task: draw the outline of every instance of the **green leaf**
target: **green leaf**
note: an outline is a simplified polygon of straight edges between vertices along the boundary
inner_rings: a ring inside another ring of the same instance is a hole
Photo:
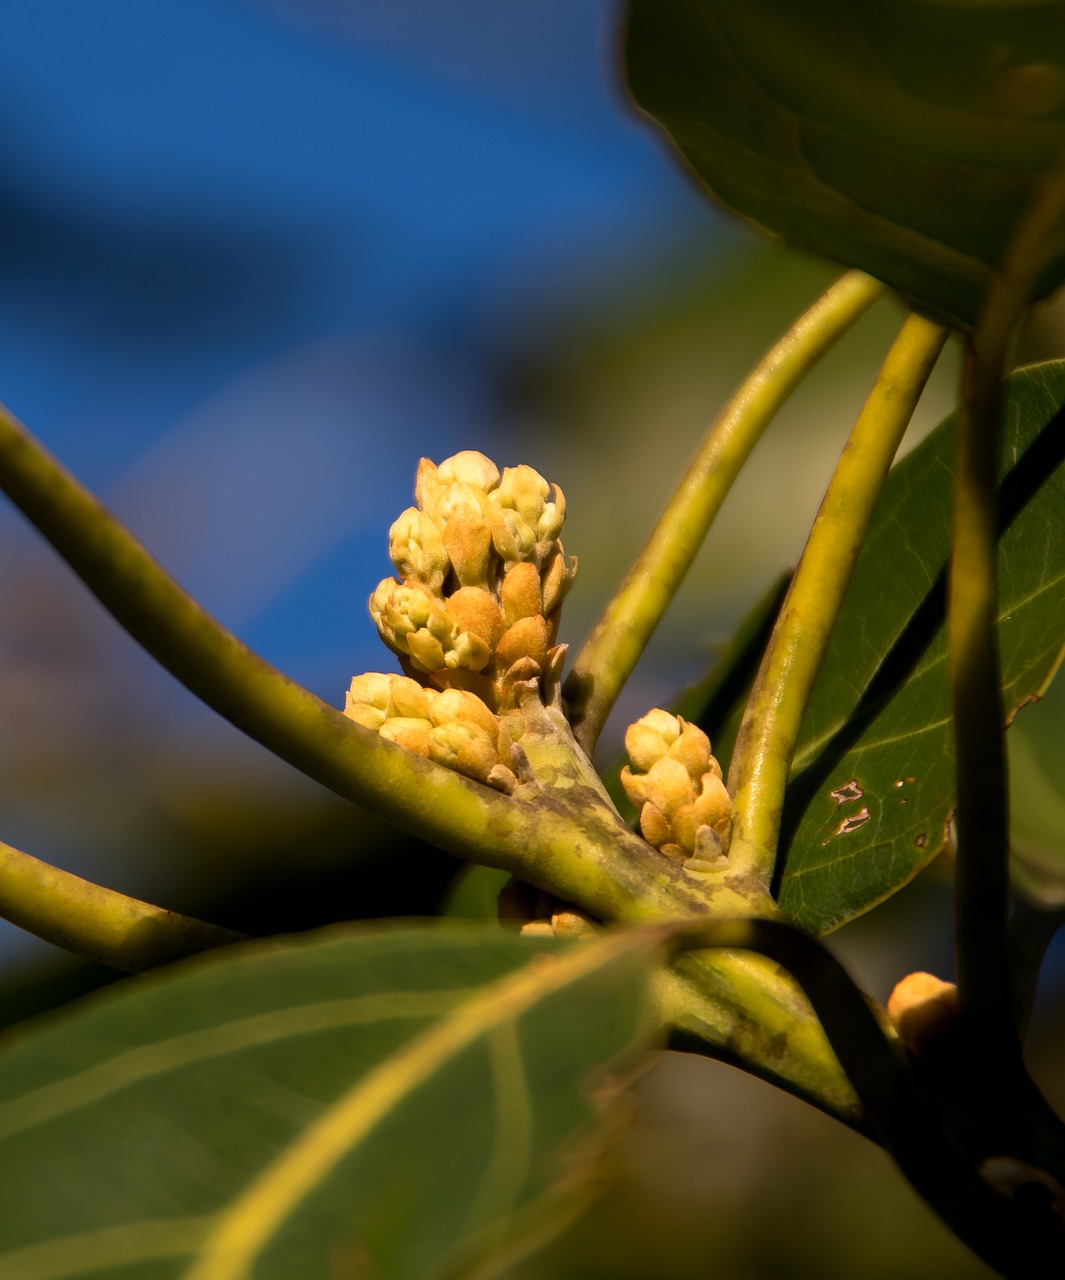
[[[721,203],[791,243],[860,268],[900,290],[917,307],[960,327],[972,326],[1008,238],[1044,175],[1065,150],[1065,4],[990,0],[974,3],[922,0],[630,0],[626,53],[629,84],[638,104],[664,126],[692,169]],[[1057,238],[1034,293],[1043,296],[1065,278],[1065,239]]]
[[[589,1131],[615,1071],[647,1040],[648,937],[629,933],[578,945],[521,938],[491,927],[341,928],[278,943],[235,948],[132,983],[27,1036],[0,1059],[0,1265],[3,1280],[165,1280],[251,1276],[264,1280],[356,1274],[390,1278],[448,1275],[543,1213],[545,1204],[574,1173],[558,1151]]]
[[[928,439],[892,470],[878,504],[805,718],[787,796],[781,848],[787,850],[778,899],[788,917],[820,934],[863,912],[904,884],[943,848],[954,801],[954,766],[944,629],[945,573],[950,541],[951,473],[955,434],[953,418],[948,418]],[[1065,628],[1065,362],[1057,361],[1022,369],[1007,380],[1000,506],[1000,641],[1005,705],[1010,716],[1041,694],[1061,659]]]

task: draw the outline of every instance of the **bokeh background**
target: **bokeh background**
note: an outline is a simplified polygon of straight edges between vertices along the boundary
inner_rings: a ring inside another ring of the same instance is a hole
[[[636,552],[701,434],[735,383],[837,270],[772,245],[708,206],[650,127],[627,105],[617,61],[619,4],[603,0],[187,0],[172,6],[129,0],[6,0],[0,8],[0,396],[217,617],[271,661],[335,704],[355,671],[395,668],[373,633],[364,601],[387,572],[387,525],[409,501],[417,458],[480,447],[502,465],[529,462],[563,486],[570,503],[566,542],[582,561],[563,636],[578,644]],[[253,932],[301,929],[343,918],[432,913],[446,900],[459,865],[330,797],[213,717],[136,649],[14,512],[0,504],[0,812],[4,840],[111,886]],[[603,1166],[604,1194],[588,1214],[514,1274],[626,1280],[822,1276],[974,1277],[986,1274],[930,1217],[874,1148],[798,1103],[717,1063],[670,1054],[641,1081],[631,1126]],[[810,380],[759,448],[611,723],[603,749],[615,747],[626,723],[703,671],[744,610],[797,554],[832,464],[903,311],[883,302]],[[947,872],[934,868],[883,910],[840,931],[837,944],[877,998],[911,968],[950,972]],[[1062,695],[1026,713],[1014,731],[1025,838],[1038,848],[1063,848]],[[9,1025],[99,984],[107,976],[3,925],[0,929],[0,1024]],[[1035,1031],[1035,1058],[1049,1092],[1062,1099],[1061,949],[1052,952]],[[959,362],[949,351],[922,404],[914,439],[948,412]],[[1065,350],[1059,307],[1046,307],[1024,340],[1030,358]]]

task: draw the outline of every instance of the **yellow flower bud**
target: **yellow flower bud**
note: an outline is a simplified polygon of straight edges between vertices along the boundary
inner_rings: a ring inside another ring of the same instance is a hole
[[[353,700],[349,691],[345,700],[344,715],[363,727],[375,731],[379,730],[386,720],[385,712],[369,704]]]
[[[441,691],[434,700],[430,712],[430,717],[434,726],[438,727],[450,723],[465,723],[479,728],[494,739],[498,737],[499,729],[499,722],[494,714],[481,699],[469,691],[451,688]]]
[[[661,709],[655,708],[629,727],[625,735],[625,748],[635,768],[646,771],[667,754],[680,735],[681,727],[679,718]]]
[[[621,772],[620,780],[628,798],[633,805],[638,808],[647,802],[647,774],[635,774],[629,766],[624,766]]]
[[[432,726],[429,721],[418,718],[398,717],[387,720],[382,726],[379,731],[381,737],[422,756],[430,756],[429,737]]]
[[[437,762],[482,782],[487,782],[493,768],[499,764],[496,744],[492,736],[476,725],[455,722],[432,728],[428,735],[428,746],[430,758]]]
[[[465,631],[457,634],[445,653],[443,667],[448,670],[456,670],[461,669],[476,672],[482,671],[488,663],[491,655],[489,648],[481,638],[473,633]]]
[[[523,464],[512,468],[505,468],[494,497],[503,508],[510,508],[518,512],[527,525],[536,531],[543,513],[550,488],[546,480],[531,466]]]
[[[697,826],[711,826],[726,847],[731,830],[731,799],[722,779],[718,773],[708,771],[702,776],[700,793],[695,803],[695,815]]]
[[[508,629],[501,638],[496,647],[496,659],[501,671],[505,671],[521,659],[527,657],[542,665],[545,660],[550,641],[547,621],[541,616],[522,618]]]
[[[672,829],[667,816],[652,803],[648,802],[644,804],[640,814],[640,824],[641,832],[645,840],[654,847],[660,848],[671,839]]]
[[[492,540],[496,550],[506,564],[532,560],[535,556],[537,541],[534,528],[525,521],[517,511],[507,508],[493,512],[492,529]]]
[[[346,697],[345,713],[365,726],[377,728],[387,719],[398,716],[428,719],[430,700],[435,691],[427,690],[408,677],[377,673],[367,673],[353,678]]]
[[[491,546],[491,537],[488,526],[477,507],[463,505],[456,508],[443,525],[442,539],[457,579],[463,586],[482,587],[487,586]]]
[[[958,1017],[957,986],[926,972],[914,972],[903,978],[893,989],[887,1003],[887,1012],[901,1039],[912,1052],[921,1055],[934,1040],[952,1027]]]
[[[423,688],[417,681],[405,676],[389,675],[391,703],[389,714],[393,716],[423,719],[429,719],[431,705],[436,695],[436,690]]]
[[[439,591],[450,568],[449,558],[439,529],[432,519],[412,506],[405,510],[390,528],[389,555],[401,578],[415,578],[435,592]]]
[[[720,777],[720,770],[711,754],[709,737],[696,725],[677,717],[681,730],[677,738],[670,747],[668,753],[670,757],[681,762],[695,781],[701,778],[708,770],[715,771]]]
[[[688,772],[680,762],[665,757],[654,764],[647,774],[647,787],[648,801],[668,816],[681,806],[691,803],[695,800],[694,784]]]
[[[500,483],[500,473],[495,464],[482,453],[475,450],[464,450],[443,461],[437,469],[439,481],[447,485],[459,483],[470,486],[485,493],[496,488]]]
[[[441,642],[425,628],[411,633],[404,637],[404,650],[409,656],[415,668],[429,674],[444,669],[447,664],[447,655]]]
[[[556,549],[547,556],[542,571],[543,612],[549,617],[558,608],[573,582],[577,572],[578,563],[576,557],[571,558],[568,566],[562,544],[558,543]]]
[[[543,612],[540,577],[534,564],[525,562],[513,564],[504,575],[499,590],[505,623],[509,627],[522,618],[537,616]]]
[[[503,615],[495,596],[485,589],[471,586],[460,588],[446,599],[445,606],[448,614],[460,632],[468,632],[480,638],[489,649],[494,649],[504,630]]]

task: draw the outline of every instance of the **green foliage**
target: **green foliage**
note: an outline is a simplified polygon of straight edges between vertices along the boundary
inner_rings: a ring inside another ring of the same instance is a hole
[[[479,453],[419,469],[419,505],[392,541],[420,564],[381,631],[405,661],[406,679],[373,677],[348,718],[277,673],[203,612],[102,507],[0,408],[0,483],[126,628],[199,697],[292,764],[338,792],[475,863],[444,908],[453,917],[489,918],[504,877],[542,919],[532,932],[599,932],[581,943],[514,935],[493,923],[358,927],[229,949],[125,986],[25,1035],[0,1058],[0,1275],[6,1280],[289,1280],[332,1275],[408,1280],[494,1274],[582,1200],[610,1101],[663,1022],[879,1139],[955,1231],[1005,1274],[1058,1276],[1032,1267],[1062,1245],[1053,1199],[1065,1184],[1065,1133],[1027,1077],[1016,1041],[1052,920],[1028,948],[1006,945],[1007,860],[1001,722],[1041,695],[1060,662],[1065,631],[1065,360],[1019,370],[1005,384],[998,491],[993,463],[1011,306],[970,345],[962,409],[881,481],[947,330],[910,317],[851,436],[803,562],[756,606],[713,673],[680,703],[735,759],[730,798],[701,735],[664,716],[638,839],[612,805],[588,758],[604,718],[756,439],[801,376],[883,288],[855,271],[828,292],[749,377],[716,427],[583,655],[570,705],[559,694],[558,606],[573,572],[556,547],[565,500],[528,466],[503,476]],[[1065,151],[1065,2],[630,0],[627,48],[630,84],[717,198],[777,235],[875,274],[922,310],[963,330],[975,324],[1016,228]],[[891,895],[940,851],[958,809],[958,989],[913,998],[905,1019],[874,1006],[815,939]],[[86,884],[3,845],[0,912],[73,949],[142,967],[234,936]],[[1060,814],[1028,779],[1044,815],[1021,858],[1032,911],[1061,908]],[[1065,278],[1065,238],[1034,236],[1013,284],[1039,259],[1038,297]],[[430,727],[428,693],[447,688],[451,714]],[[659,943],[702,950],[669,973]],[[447,727],[448,751],[419,751],[418,740]],[[145,912],[168,945],[142,947]],[[596,931],[581,911],[603,924],[653,924],[656,929]],[[704,798],[720,793],[711,842]],[[122,945],[93,950],[103,923]]]
[[[632,1067],[632,1050],[647,1042],[647,938],[578,945],[522,939],[498,929],[427,927],[342,929],[223,952],[122,988],[48,1027],[31,1030],[0,1062],[0,1273],[8,1280],[182,1276],[200,1248],[235,1222],[253,1240],[254,1274],[266,1280],[370,1270],[381,1278],[444,1275],[537,1220],[545,1196],[571,1191],[611,1090],[612,1071]],[[243,1275],[243,1268],[209,1252],[197,1277]]]
[[[954,803],[954,752],[950,720],[944,625],[946,565],[950,547],[951,469],[956,431],[953,415],[891,472],[864,545],[805,719],[789,787],[780,904],[790,918],[815,933],[832,929],[894,892],[942,849]],[[1040,694],[1060,662],[1065,626],[1065,477],[1062,418],[1065,407],[1065,361],[1026,368],[1009,378],[1002,460],[999,629],[1005,704],[1010,715]]]
[[[961,327],[971,326],[1019,216],[1032,199],[1042,175],[1065,151],[1065,3],[972,5],[878,0],[744,0],[631,0],[626,52],[629,82],[638,104],[666,128],[695,174],[723,204],[788,242],[862,268],[898,289],[914,305]],[[1060,238],[1034,292],[1042,297],[1065,277],[1065,247]]]

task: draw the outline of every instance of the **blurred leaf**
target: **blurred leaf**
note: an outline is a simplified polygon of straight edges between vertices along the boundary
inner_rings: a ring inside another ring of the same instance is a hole
[[[979,4],[931,3],[926,0],[744,0],[630,0],[626,55],[629,82],[637,103],[663,125],[696,174],[722,203],[786,241],[856,266],[894,286],[920,308],[961,327],[971,326],[1011,232],[1039,182],[1065,149],[1065,4],[986,0]],[[1065,238],[1057,238],[1034,295],[1043,296],[1065,277]]]
[[[781,848],[787,850],[778,900],[788,916],[809,930],[823,933],[864,911],[905,883],[942,848],[954,802],[954,761],[944,638],[945,572],[949,548],[954,423],[952,417],[891,471],[849,588],[804,723],[787,797]],[[1065,629],[1065,362],[1057,361],[1020,370],[1007,381],[1000,507],[1000,640],[1005,705],[1009,715],[1041,694],[1060,661]]]
[[[423,1278],[468,1260],[541,1212],[561,1183],[572,1197],[574,1169],[559,1158],[559,1148],[588,1130],[611,1083],[605,1067],[647,1040],[648,939],[627,935],[576,946],[520,938],[499,929],[426,927],[343,929],[234,950],[135,982],[23,1037],[0,1061],[0,1273],[7,1280],[182,1276],[211,1231],[238,1218],[255,1240],[249,1267],[259,1279],[346,1275]],[[246,1275],[223,1267],[196,1275]]]
[[[1022,730],[1012,736],[1010,745],[1012,886],[1032,903],[1050,911],[1059,912],[1065,909],[1065,796],[1043,769],[1037,754]]]

